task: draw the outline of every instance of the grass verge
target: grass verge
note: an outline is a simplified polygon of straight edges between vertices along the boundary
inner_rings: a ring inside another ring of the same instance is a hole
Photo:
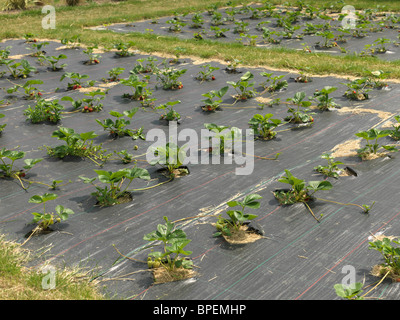
[[[91,282],[88,273],[78,268],[72,269],[65,268],[61,270],[56,270],[54,281],[49,279],[50,272],[41,273],[41,270],[35,270],[24,266],[30,259],[32,252],[22,248],[19,244],[5,240],[5,236],[0,236],[0,300],[104,300],[103,295],[99,293],[98,289],[95,282]],[[43,289],[43,283],[48,286],[54,282],[54,289]]]

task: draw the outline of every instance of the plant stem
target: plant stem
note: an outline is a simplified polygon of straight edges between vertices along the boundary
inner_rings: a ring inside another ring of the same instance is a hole
[[[315,199],[320,200],[333,203],[343,205],[351,205],[356,206],[360,208],[364,211],[365,211],[365,208],[357,204],[349,203],[342,203],[330,200],[318,198]]]

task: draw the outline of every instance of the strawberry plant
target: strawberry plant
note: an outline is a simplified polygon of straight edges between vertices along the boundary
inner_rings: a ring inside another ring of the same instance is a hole
[[[65,45],[68,49],[74,49],[79,47],[80,43],[80,39],[78,35],[75,35],[69,38],[65,38],[61,39],[61,44]]]
[[[195,28],[197,29],[202,27],[204,23],[204,21],[203,16],[199,13],[194,13],[191,19],[191,23],[192,22],[190,26],[191,28]]]
[[[183,230],[176,228],[174,223],[170,222],[166,216],[164,216],[165,224],[163,225],[159,224],[156,230],[149,233],[143,237],[144,240],[153,242],[154,241],[161,242],[163,246],[163,250],[149,253],[148,258],[148,268],[154,268],[163,267],[169,274],[174,275],[174,273],[180,269],[193,269],[193,262],[181,256],[189,256],[193,252],[184,250],[184,249],[191,241]],[[179,279],[178,275],[173,277]]]
[[[114,155],[115,154],[120,158],[124,165],[130,163],[134,161],[134,155],[127,152],[127,150],[121,150],[119,151],[114,151]]]
[[[102,110],[103,106],[102,102],[100,101],[104,99],[105,93],[99,89],[95,90],[97,91],[93,91],[85,93],[85,97],[86,96],[90,97],[76,100],[68,96],[64,96],[61,100],[62,101],[70,101],[72,105],[75,109],[80,111],[84,113],[93,112],[98,112]]]
[[[260,206],[260,202],[256,200],[262,199],[262,196],[255,194],[251,194],[244,197],[243,201],[230,201],[226,204],[231,208],[240,207],[240,209],[232,210],[228,210],[226,213],[229,218],[224,218],[220,216],[216,224],[217,232],[213,234],[215,237],[223,235],[228,236],[232,236],[232,234],[239,231],[243,226],[246,222],[257,218],[257,215],[245,213],[245,208],[258,209]]]
[[[179,100],[175,101],[170,101],[164,104],[162,104],[156,107],[155,109],[159,110],[160,109],[164,110],[167,109],[167,111],[162,115],[161,115],[159,119],[161,120],[172,121],[177,121],[177,122],[181,119],[181,115],[176,111],[173,108],[173,106],[182,102]]]
[[[313,96],[308,99],[316,101],[318,102],[317,107],[321,110],[328,110],[332,108],[337,108],[339,105],[335,103],[333,98],[329,97],[329,93],[330,94],[338,89],[335,87],[329,86],[325,86],[323,89],[315,91]]]
[[[379,89],[388,87],[388,85],[386,81],[384,81],[388,76],[390,72],[379,70],[375,71],[372,71],[370,76],[367,81],[368,85],[369,86],[373,88],[377,88]]]
[[[314,170],[328,177],[332,177],[337,178],[339,177],[340,170],[338,166],[339,165],[343,165],[343,162],[339,161],[334,161],[334,159],[330,154],[326,153],[321,156],[321,158],[327,160],[328,164],[324,166],[320,165],[314,167]]]
[[[103,78],[103,81],[106,82],[114,82],[122,80],[118,77],[125,71],[125,68],[117,67],[111,69],[107,72],[109,76],[107,79]]]
[[[123,117],[125,116],[131,119],[135,115],[139,108],[132,108],[134,109],[124,111],[122,113],[115,111],[110,111],[109,114],[117,119],[115,121],[109,118],[102,121],[96,118],[96,122],[102,126],[104,130],[108,131],[111,137],[115,138],[119,137],[128,136],[132,137],[135,140],[139,138],[145,140],[143,133],[143,127],[139,129],[133,130],[126,127],[132,123]]]
[[[242,42],[243,45],[254,46],[256,46],[257,42],[258,35],[253,35],[241,33],[240,36],[241,38],[236,39],[237,41]]]
[[[165,170],[166,170],[170,177],[172,178],[180,174],[188,174],[188,170],[181,167],[186,157],[185,146],[179,147],[174,142],[170,142],[163,146],[151,147],[150,151],[155,157],[149,160],[149,165],[159,165]]]
[[[39,61],[40,61],[45,64],[48,64],[51,71],[57,71],[61,70],[67,66],[67,64],[59,64],[60,60],[63,59],[67,59],[67,56],[63,54],[61,54],[57,56],[43,56],[39,57]]]
[[[203,126],[211,132],[213,132],[213,136],[208,138],[211,142],[213,138],[214,140],[218,141],[219,149],[215,148],[217,153],[218,154],[223,155],[227,150],[227,146],[233,148],[233,144],[235,139],[236,139],[240,136],[237,128],[235,127],[225,126],[221,125],[217,125],[213,123],[205,123]],[[214,153],[214,145],[209,150]]]
[[[334,45],[330,40],[336,37],[335,36],[330,30],[324,30],[322,31],[318,31],[314,34],[317,36],[321,36],[324,40],[323,44],[321,44],[318,42],[317,41],[316,46],[322,47],[325,48],[330,48],[334,46]]]
[[[277,180],[282,183],[289,184],[292,188],[288,190],[277,190],[273,192],[275,197],[281,205],[291,205],[297,203],[304,203],[310,211],[314,218],[319,221],[316,217],[307,203],[308,202],[314,199],[313,195],[318,191],[329,190],[334,186],[328,181],[315,181],[305,182],[304,180],[294,177],[289,170],[285,170],[286,176],[283,177]]]
[[[229,73],[237,73],[238,71],[238,67],[241,62],[240,60],[234,58],[232,59],[227,60],[228,65],[227,66],[226,71]]]
[[[101,55],[95,53],[94,50],[98,48],[97,44],[92,46],[88,46],[85,50],[84,48],[83,53],[87,55],[89,60],[85,61],[85,64],[91,65],[100,63],[100,61]]]
[[[214,32],[214,37],[217,38],[225,38],[226,36],[225,32],[230,30],[228,29],[230,28],[221,28],[217,26],[212,26],[211,25],[210,30]]]
[[[264,140],[269,140],[275,137],[277,133],[273,130],[283,122],[279,119],[273,119],[273,114],[268,113],[270,114],[263,115],[259,114],[254,115],[252,119],[250,119],[249,123],[248,123],[253,130],[254,131],[254,135]]]
[[[55,208],[55,212],[46,212],[46,202],[57,199],[59,195],[51,193],[46,193],[42,195],[34,195],[29,199],[29,203],[43,204],[43,212],[32,212],[33,218],[32,223],[37,224],[39,229],[43,231],[49,230],[49,227],[55,224],[68,219],[69,215],[74,214],[74,213],[71,209],[65,208],[61,205],[57,205]]]
[[[272,31],[269,29],[265,27],[263,27],[262,30],[262,36],[263,40],[265,43],[278,44],[282,41],[281,40],[274,37],[275,36],[279,36],[282,34],[278,31]]]
[[[291,115],[286,117],[284,120],[291,123],[297,123],[295,124],[304,123],[312,123],[314,120],[312,116],[314,113],[309,112],[309,108],[311,105],[311,101],[304,101],[305,96],[305,92],[297,92],[293,98],[289,98],[286,100],[297,107],[295,108],[290,107],[287,112],[292,114]]]
[[[225,17],[224,19],[222,13],[218,12],[214,12],[212,16],[211,17],[211,23],[213,26],[217,26],[222,25],[225,21]]]
[[[5,178],[17,178],[20,182],[24,189],[26,188],[22,185],[21,178],[25,177],[26,173],[34,167],[35,165],[43,160],[42,158],[30,159],[24,159],[25,166],[21,169],[16,169],[14,165],[15,161],[23,159],[25,157],[26,153],[22,151],[10,150],[3,147],[0,151],[0,177]]]
[[[400,140],[400,115],[393,116],[397,123],[392,125],[393,129],[392,129],[390,134],[388,135],[392,138],[396,140]],[[0,129],[1,131],[1,126]]]
[[[250,30],[246,27],[248,27],[249,23],[242,21],[236,21],[235,24],[236,25],[233,30],[233,33],[240,34],[245,34]]]
[[[368,83],[367,78],[363,78],[359,79],[356,79],[347,83],[340,83],[345,85],[348,89],[345,91],[344,96],[349,99],[352,100],[364,100],[369,98],[368,91],[369,93],[370,89],[368,89]]]
[[[388,274],[392,279],[397,280],[400,276],[400,248],[392,245],[392,243],[398,245],[400,244],[398,240],[386,237],[381,240],[377,239],[373,241],[369,242],[369,249],[378,251],[383,256],[384,262],[378,265],[378,272],[379,276],[384,276],[382,275]]]
[[[58,103],[58,100],[46,100],[41,98],[37,100],[36,104],[33,108],[29,105],[27,109],[25,109],[24,114],[27,118],[29,120],[33,123],[38,123],[48,121],[52,123],[57,123],[61,118],[61,114],[64,107]]]
[[[169,24],[169,31],[178,33],[181,32],[183,27],[186,26],[186,23],[183,22],[175,19],[171,19],[165,22]]]
[[[7,93],[11,94],[15,92],[20,92],[21,94],[20,90],[23,91],[23,98],[29,100],[39,98],[43,95],[42,94],[36,87],[32,86],[38,84],[43,84],[43,81],[38,79],[34,79],[36,80],[28,80],[22,85],[16,84],[16,85],[12,87],[7,89]]]
[[[201,95],[207,98],[201,101],[203,101],[205,105],[203,106],[202,107],[203,111],[210,111],[208,112],[214,111],[219,109],[221,104],[223,100],[222,97],[225,95],[229,88],[227,85],[219,90],[212,90],[207,93]]]
[[[236,82],[231,81],[227,81],[227,84],[230,84],[235,90],[237,94],[235,98],[239,100],[246,100],[253,97],[257,94],[256,91],[251,89],[254,85],[255,84],[254,82],[250,82],[250,80],[254,79],[254,75],[250,72],[248,71]]]
[[[157,71],[157,67],[155,63],[155,62],[159,61],[155,58],[153,57],[149,57],[146,59],[137,59],[136,62],[135,66],[133,68],[130,72],[132,74],[150,73],[154,73]],[[146,61],[147,62],[146,64],[142,63]]]
[[[31,66],[29,62],[27,60],[23,59],[19,62],[14,62],[16,61],[12,59],[2,58],[0,60],[0,65],[5,65],[10,73],[10,76],[15,79],[26,78],[28,77],[30,73],[38,71],[35,67]],[[5,74],[5,72],[2,73]]]
[[[300,75],[294,79],[296,81],[294,82],[303,83],[307,83],[312,82],[312,80],[311,76],[307,75],[305,72],[301,71],[299,73]]]
[[[121,79],[120,82],[123,85],[130,87],[132,92],[131,94],[126,94],[126,92],[123,96],[124,98],[128,98],[134,100],[142,100],[150,95],[151,95],[151,91],[146,90],[147,85],[148,85],[146,81],[141,81],[138,75],[134,74],[131,74],[128,79]]]
[[[366,146],[356,151],[362,159],[366,159],[369,156],[378,154],[381,149],[391,152],[396,152],[399,150],[395,147],[390,145],[379,145],[378,140],[391,134],[391,130],[380,130],[373,128],[366,131],[361,131],[355,134],[357,137],[361,137],[362,139],[366,140]]]
[[[4,125],[0,125],[0,134],[4,131],[4,127],[5,128],[7,124],[2,124]],[[5,117],[5,115],[4,114],[0,114],[0,119]]]
[[[186,73],[187,69],[183,69],[179,70],[172,68],[163,68],[165,69],[158,70],[156,74],[157,78],[161,85],[164,90],[169,90],[182,89],[183,85],[181,81],[179,81],[179,79],[182,75]]]
[[[47,54],[46,53],[43,49],[45,46],[49,45],[49,42],[36,43],[34,42],[32,43],[31,44],[31,50],[34,51],[30,56],[37,57]]]
[[[113,47],[113,48],[117,50],[116,53],[119,57],[126,57],[134,55],[134,53],[129,51],[134,45],[134,42],[130,41],[126,42],[119,42],[114,44]]]
[[[217,67],[213,67],[209,64],[207,64],[199,67],[202,69],[197,73],[196,79],[203,82],[204,81],[211,81],[215,80],[215,75],[214,77],[213,72],[218,70],[221,68]]]
[[[132,198],[129,188],[134,179],[150,180],[150,174],[146,169],[135,167],[130,169],[121,169],[117,171],[94,170],[97,175],[95,178],[87,178],[83,176],[78,177],[84,182],[82,183],[91,184],[96,187],[96,192],[91,194],[97,199],[99,206],[110,206],[121,203],[127,200],[132,200]],[[94,182],[96,179],[104,185],[98,185]],[[129,182],[124,185],[123,185],[125,181]]]
[[[48,155],[58,158],[62,159],[68,156],[71,156],[84,158],[88,158],[98,165],[102,165],[97,162],[98,161],[105,162],[110,156],[109,154],[105,154],[107,150],[103,149],[101,144],[99,145],[93,145],[93,139],[99,136],[92,131],[81,133],[77,133],[71,128],[61,127],[52,133],[52,137],[54,137],[65,142],[65,144],[53,147],[48,146],[44,146],[47,150]]]
[[[285,80],[280,80],[285,77],[284,76],[284,75],[277,76],[273,76],[273,73],[261,72],[260,75],[267,78],[267,79],[260,84],[261,86],[269,92],[277,92],[282,91],[282,90],[287,88],[288,84],[289,83]],[[268,83],[272,82],[271,83],[271,84]]]
[[[360,296],[363,291],[362,289],[363,285],[363,283],[357,282],[352,285],[346,286],[348,285],[340,284],[335,284],[334,287],[336,294],[340,297],[349,300],[364,300],[364,296]]]
[[[60,81],[62,81],[66,78],[70,79],[73,82],[68,82],[67,87],[68,90],[74,90],[82,88],[82,85],[86,85],[90,87],[94,85],[95,81],[94,80],[86,81],[86,83],[83,83],[83,79],[87,79],[90,77],[87,75],[82,75],[76,72],[66,72],[61,76]]]

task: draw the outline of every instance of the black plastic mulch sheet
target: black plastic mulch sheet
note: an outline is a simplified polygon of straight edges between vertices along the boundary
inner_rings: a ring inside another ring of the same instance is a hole
[[[325,161],[320,156],[347,141],[354,139],[357,131],[388,126],[399,110],[400,87],[392,82],[387,90],[371,90],[369,100],[355,102],[343,98],[346,80],[332,77],[314,77],[311,83],[297,83],[290,79],[298,75],[274,71],[285,76],[289,84],[287,89],[275,95],[283,102],[299,91],[306,92],[307,97],[327,85],[339,88],[332,95],[342,109],[315,113],[313,126],[294,130],[288,125],[279,126],[275,140],[254,142],[254,169],[250,175],[236,175],[237,163],[226,164],[222,157],[220,164],[187,164],[191,174],[150,189],[132,193],[133,201],[111,207],[98,207],[92,194],[95,188],[79,180],[78,176],[95,177],[96,164],[87,159],[60,160],[48,157],[42,145],[54,146],[64,143],[50,136],[58,125],[28,123],[23,113],[26,106],[34,103],[22,99],[20,95],[12,97],[2,92],[2,99],[10,99],[11,104],[0,109],[5,116],[0,123],[8,123],[0,139],[2,147],[19,149],[26,152],[26,158],[45,158],[27,174],[27,180],[48,183],[55,179],[72,182],[53,191],[44,185],[32,184],[26,192],[16,180],[1,180],[0,202],[0,230],[10,239],[23,243],[34,226],[30,224],[33,212],[41,210],[41,205],[27,202],[31,196],[51,191],[59,195],[58,199],[47,203],[46,210],[52,210],[58,203],[76,212],[66,221],[55,225],[52,232],[31,237],[24,246],[41,253],[31,264],[39,267],[46,263],[55,266],[76,265],[93,270],[98,280],[105,280],[105,292],[113,299],[242,300],[309,300],[338,299],[333,286],[345,277],[342,267],[354,266],[356,281],[374,284],[378,279],[370,275],[371,268],[382,261],[380,253],[368,249],[369,236],[378,232],[396,236],[400,233],[398,195],[399,159],[394,152],[391,159],[385,158],[363,162],[355,155],[337,158],[357,172],[357,176],[348,176],[332,179],[333,189],[321,192],[316,196],[341,203],[375,204],[371,212],[366,214],[356,206],[346,206],[317,200],[312,206],[313,212],[322,218],[318,223],[304,205],[279,206],[272,193],[275,189],[288,187],[276,180],[288,169],[297,177],[308,181],[326,179],[312,169]],[[220,69],[214,73],[217,80],[201,83],[195,79],[200,67],[198,62],[183,59],[176,67],[188,69],[182,77],[183,89],[171,91],[156,87],[156,77],[151,75],[149,84],[158,105],[170,101],[181,100],[174,108],[183,116],[177,130],[193,129],[200,133],[206,123],[234,126],[244,130],[249,128],[248,122],[254,114],[273,113],[275,118],[283,119],[287,114],[288,106],[284,103],[260,110],[258,97],[234,103],[232,86],[225,95],[223,110],[208,114],[200,109],[204,93],[224,87],[227,81],[236,81],[248,70],[254,74],[255,89],[261,93],[260,83],[263,79],[258,73],[269,70],[240,68],[240,74],[226,73],[224,65],[209,62]],[[184,219],[177,223],[192,241],[186,248],[191,251],[197,277],[187,280],[155,285],[146,264],[122,257],[115,249],[127,257],[144,261],[150,252],[142,237],[164,223],[163,215],[173,221]],[[94,120],[109,118],[109,110],[123,111],[141,104],[122,98],[129,88],[119,84],[109,88],[102,112],[65,114],[59,125],[72,128],[77,132],[95,131],[99,136],[95,140],[110,152],[124,149],[135,155],[145,154],[152,141],[134,140],[128,137],[113,140]],[[222,238],[213,237],[217,215],[225,215],[228,200],[240,200],[251,192],[263,196],[259,209],[250,211],[258,216],[251,224],[263,232],[266,238],[244,245],[230,245]],[[108,70],[114,67],[125,67],[124,77],[128,76],[137,59],[147,57],[139,55],[118,59],[113,52],[103,53],[100,65],[84,66],[85,57],[80,50],[55,50],[60,44],[52,43],[46,49],[48,55],[62,52],[68,56],[65,72],[76,72],[89,75],[99,88]],[[37,64],[35,58],[25,56],[40,71],[30,79],[43,79],[44,85],[40,86],[45,98],[84,97],[82,92],[66,91],[66,80],[59,82],[63,71],[52,72]],[[143,127],[145,132],[159,127],[168,135],[168,128],[151,109],[140,109],[133,118],[131,128]],[[131,188],[145,188],[167,180],[156,167],[150,166],[142,155],[136,165],[149,170],[152,181],[134,181]],[[398,285],[386,279],[374,292],[372,296],[387,299],[398,299]],[[10,40],[3,44],[12,46],[12,55],[28,53],[23,40]],[[113,171],[129,166],[110,159],[102,169]],[[6,89],[12,85],[7,78],[1,78],[1,87]],[[394,140],[385,137],[381,142],[397,144]],[[69,103],[61,102],[67,111],[73,110]],[[279,160],[266,160],[261,157],[272,158],[280,152]],[[263,93],[262,98],[271,98],[271,93]],[[15,164],[22,167],[20,159]],[[24,83],[23,79],[12,82]]]
[[[226,12],[232,9],[231,8],[215,11],[221,14],[221,23],[215,23],[207,12],[199,13],[203,20],[201,27],[193,27],[193,14],[174,16],[124,23],[120,23],[92,28],[96,30],[111,30],[115,32],[132,33],[153,33],[159,35],[184,39],[193,39],[198,32],[205,40],[227,42],[235,42],[250,46],[250,40],[253,35],[256,47],[275,48],[282,47],[297,50],[310,50],[314,53],[331,54],[335,56],[359,54],[368,56],[372,56],[389,61],[399,60],[398,39],[398,23],[382,16],[377,16],[368,21],[368,26],[361,28],[362,22],[357,18],[355,26],[350,28],[347,33],[340,30],[345,24],[338,20],[339,14],[332,15],[332,20],[324,20],[320,18],[309,19],[303,14],[291,25],[294,29],[291,36],[284,35],[284,31],[288,30],[278,24],[278,18],[263,15],[266,11],[261,11],[259,18],[252,18],[252,13],[236,7],[237,12],[234,16],[235,21],[231,21]],[[308,32],[310,24],[317,30],[322,31],[326,24],[330,25],[330,30],[334,36],[328,39],[329,47],[324,47],[325,37]],[[263,27],[272,32],[278,32],[278,34],[271,34],[272,38],[280,42],[274,43],[269,42]],[[175,27],[169,22],[177,19],[182,23],[181,31],[173,31]],[[382,53],[377,52],[373,53],[368,49],[377,49],[382,46],[387,50]],[[281,10],[282,19],[287,17],[290,10]],[[378,39],[385,39],[386,43],[380,45]],[[397,17],[397,15],[387,14],[387,17],[393,16]],[[245,24],[244,29],[240,29],[241,24]],[[221,31],[222,36],[215,36]]]

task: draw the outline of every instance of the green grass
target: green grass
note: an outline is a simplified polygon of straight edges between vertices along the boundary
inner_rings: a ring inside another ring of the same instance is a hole
[[[98,289],[94,283],[89,281],[88,273],[78,268],[57,270],[55,274],[55,289],[43,289],[42,284],[43,278],[48,274],[25,266],[31,258],[32,252],[21,248],[19,244],[5,240],[4,236],[0,236],[0,300],[104,300],[104,296],[99,293]]]

